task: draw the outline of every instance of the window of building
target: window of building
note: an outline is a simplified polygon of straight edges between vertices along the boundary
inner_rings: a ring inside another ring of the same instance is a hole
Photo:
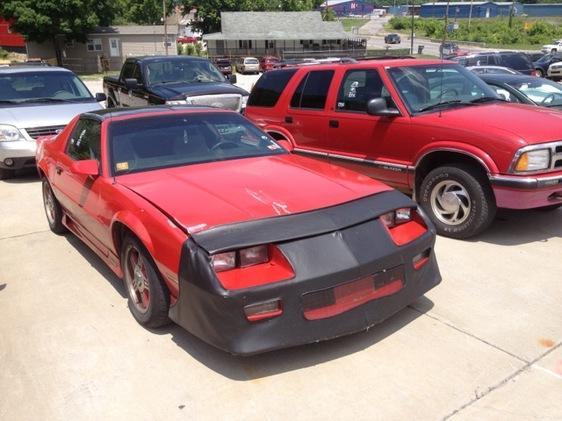
[[[328,92],[334,72],[333,70],[324,70],[322,71],[313,71],[307,74],[300,83],[292,97],[291,102],[291,108],[325,109],[324,108]]]
[[[102,50],[102,43],[101,39],[97,38],[93,38],[95,39],[89,39],[86,44],[88,53],[89,52],[101,52]]]
[[[239,49],[251,49],[252,47],[252,40],[239,40]]]

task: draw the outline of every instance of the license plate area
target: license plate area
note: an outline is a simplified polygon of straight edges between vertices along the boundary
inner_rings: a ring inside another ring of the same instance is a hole
[[[404,286],[404,271],[403,266],[398,266],[387,270],[322,290],[307,293],[303,295],[303,305],[304,317],[308,320],[314,320],[323,319],[335,316],[357,307],[370,301],[394,294],[401,290]]]

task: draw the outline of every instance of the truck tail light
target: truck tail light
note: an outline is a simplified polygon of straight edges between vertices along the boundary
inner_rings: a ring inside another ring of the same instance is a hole
[[[282,315],[283,311],[282,307],[282,303],[280,299],[275,299],[268,301],[248,305],[244,307],[244,312],[246,317],[248,321],[255,322],[276,317]]]
[[[401,246],[409,243],[420,237],[422,235],[427,231],[427,227],[423,219],[414,208],[400,208],[391,212],[384,214],[379,217],[380,221],[387,230],[390,236],[396,245]]]

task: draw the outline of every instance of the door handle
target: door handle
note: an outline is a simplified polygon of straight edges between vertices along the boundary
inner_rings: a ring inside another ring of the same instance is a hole
[[[337,120],[329,120],[329,127],[332,128],[338,128],[339,126],[339,121]]]
[[[285,116],[284,120],[286,124],[287,123],[293,123],[293,117],[289,116]]]
[[[63,171],[62,167],[56,166],[55,169],[57,175],[60,175]]]

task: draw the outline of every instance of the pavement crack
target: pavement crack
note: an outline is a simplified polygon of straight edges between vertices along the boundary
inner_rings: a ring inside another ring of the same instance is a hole
[[[409,304],[409,308],[443,324],[457,331],[466,335],[483,343],[516,359],[525,364],[529,363],[529,361],[514,354],[506,350],[471,333],[465,330],[459,328],[450,323],[439,318],[426,312],[421,311]]]
[[[444,417],[443,420],[447,420],[449,419],[463,410],[489,394],[494,391],[498,389],[523,372],[527,370],[536,363],[543,358],[555,350],[562,346],[562,342],[554,346],[523,366],[518,369],[510,375],[503,379],[495,385],[490,386],[487,390],[482,393],[478,394],[472,399],[458,408],[453,411],[449,414]]]
[[[51,231],[48,229],[46,230],[34,231],[32,232],[21,234],[5,237],[0,238],[0,241],[5,240],[24,237],[31,235],[43,233]]]

